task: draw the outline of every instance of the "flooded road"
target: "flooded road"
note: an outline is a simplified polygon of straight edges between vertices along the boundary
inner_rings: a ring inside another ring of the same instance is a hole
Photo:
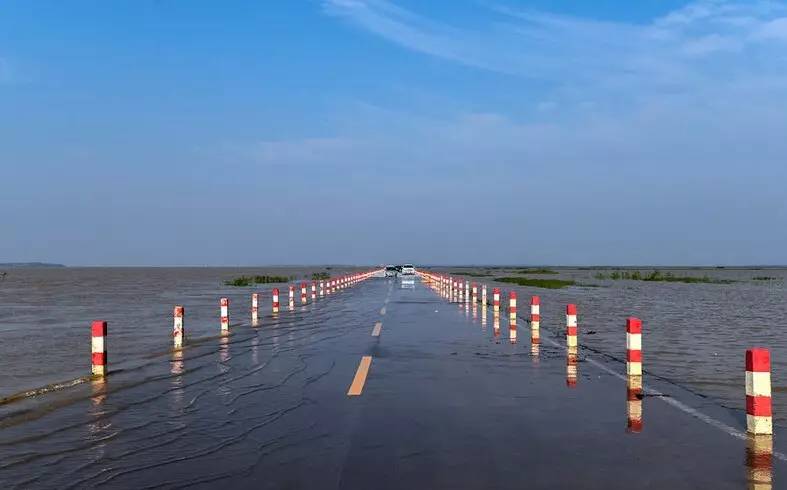
[[[421,283],[387,279],[371,280],[272,317],[266,307],[261,326],[233,325],[229,338],[204,337],[173,354],[162,341],[106,378],[3,407],[0,435],[0,480],[5,488],[214,488],[220,485],[238,488],[629,488],[632,481],[645,488],[741,488],[757,478],[780,480],[781,458],[764,470],[746,442],[654,397],[628,401],[626,384],[611,373],[621,366],[582,349],[573,360],[547,330],[540,348],[534,352],[525,333],[512,345],[504,320],[483,307],[451,303]],[[741,413],[669,384],[656,381],[652,385],[679,402],[737,430],[746,426]],[[215,316],[201,327],[207,335],[219,326]],[[165,332],[172,326],[164,313],[155,328]],[[355,386],[365,358],[370,359],[362,381]],[[80,338],[79,359],[87,354],[86,338]]]

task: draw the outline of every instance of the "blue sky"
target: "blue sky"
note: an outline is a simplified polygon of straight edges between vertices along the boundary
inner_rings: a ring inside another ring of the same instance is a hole
[[[52,261],[75,265],[222,265],[413,262],[426,263],[625,264],[787,264],[787,1],[596,1],[592,2],[356,0],[228,2],[154,1],[3,2],[0,22],[0,261]]]

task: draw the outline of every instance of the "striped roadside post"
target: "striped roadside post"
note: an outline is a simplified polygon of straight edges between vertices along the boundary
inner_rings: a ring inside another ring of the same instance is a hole
[[[575,304],[568,304],[566,310],[566,345],[569,347],[575,347],[578,345],[577,332],[578,327],[577,318],[577,308]]]
[[[252,326],[258,326],[259,297],[259,293],[254,292],[251,296],[251,314]]]
[[[478,288],[477,283],[473,282],[472,285],[472,302],[473,304],[477,303],[478,299]]]
[[[319,284],[319,296],[322,297],[324,296],[325,290],[325,281],[320,281]]]
[[[178,349],[182,347],[184,338],[184,307],[180,305],[175,305],[173,311],[173,340],[174,348]]]
[[[516,342],[517,334],[517,296],[516,291],[509,291],[509,334],[511,342]]]
[[[106,343],[107,331],[107,321],[93,321],[91,325],[91,361],[92,367],[91,371],[94,376],[105,376],[107,373],[107,347]]]
[[[493,311],[496,315],[499,314],[500,304],[500,289],[498,288],[493,288]]]
[[[223,335],[228,333],[229,329],[229,315],[228,311],[229,303],[229,298],[220,298],[220,320],[221,332]]]
[[[464,282],[464,300],[466,303],[470,302],[470,281],[466,280]]]
[[[288,301],[288,305],[289,309],[293,309],[294,307],[294,300],[295,288],[293,285],[289,285],[289,287],[288,294],[289,292]]]
[[[754,435],[769,435],[773,434],[772,419],[771,378],[770,354],[769,350],[762,348],[753,348],[746,351],[745,375],[746,381],[746,393],[747,433]]]
[[[481,289],[481,302],[484,308],[486,308],[487,304],[487,286],[484,284],[482,284]]]
[[[278,288],[274,288],[272,292],[272,312],[274,313],[278,313],[280,304],[279,303],[279,290]]]
[[[312,281],[311,288],[311,297],[312,301],[315,301],[317,296],[317,285],[316,281]]]
[[[627,376],[642,376],[642,324],[640,319],[633,317],[627,318],[626,327],[627,366]]]
[[[307,300],[307,285],[304,281],[301,284],[301,304],[306,304]]]
[[[530,309],[530,317],[531,339],[531,344],[536,344],[540,343],[540,297],[536,295],[531,296]]]

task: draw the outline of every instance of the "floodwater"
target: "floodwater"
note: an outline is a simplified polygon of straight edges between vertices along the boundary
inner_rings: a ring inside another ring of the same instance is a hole
[[[551,290],[520,288],[520,316],[527,316],[526,294],[540,294],[543,344],[534,353],[524,327],[517,343],[509,343],[505,322],[480,306],[450,304],[419,282],[375,279],[302,305],[297,290],[293,310],[288,309],[286,286],[280,286],[280,314],[270,314],[270,285],[257,289],[224,287],[221,281],[243,274],[277,274],[311,276],[309,269],[30,269],[13,271],[0,287],[4,395],[89,374],[90,320],[108,320],[110,376],[0,406],[0,482],[4,488],[212,488],[220,485],[236,488],[626,488],[634,481],[648,488],[742,488],[747,482],[779,479],[783,455],[763,470],[746,443],[655,398],[641,399],[633,409],[623,382],[585,359],[588,351],[615,371],[622,371],[616,360],[598,357],[593,350],[624,358],[626,315],[643,318],[645,369],[666,379],[646,375],[647,384],[737,430],[743,430],[743,349],[753,343],[772,348],[777,426],[784,414],[780,380],[784,347],[777,334],[784,326],[783,283],[740,282],[729,285],[641,283],[632,281],[598,281],[588,271],[564,270],[560,275],[604,286]],[[559,349],[567,302],[579,304],[581,353],[575,355]],[[171,351],[172,305],[185,305],[186,349]],[[346,396],[362,355],[373,357],[362,396]],[[231,336],[219,337],[218,297],[230,297]],[[249,325],[250,292],[261,291],[259,327]],[[784,271],[723,271],[729,275],[784,275]],[[759,301],[759,329],[750,307],[739,306],[742,301]]]
[[[557,290],[514,286],[518,294],[518,313],[521,318],[529,318],[530,295],[539,295],[541,299],[541,328],[561,333],[565,331],[565,304],[578,304],[579,344],[619,359],[625,359],[625,320],[630,315],[643,320],[643,367],[649,374],[660,376],[728,407],[741,410],[745,408],[744,377],[745,349],[753,347],[767,347],[771,350],[774,421],[787,426],[787,345],[787,270],[778,268],[734,269],[672,269],[674,276],[691,276],[736,281],[730,284],[648,282],[644,281],[599,279],[595,277],[600,271],[609,275],[610,270],[587,270],[555,267],[556,275],[526,274],[526,277],[572,279],[579,285]],[[489,284],[489,301],[492,287],[500,287],[504,293],[501,297],[501,307],[507,305],[507,292],[513,288],[509,283],[492,283],[493,278],[517,275],[508,270],[450,268],[435,270],[444,273],[469,271],[490,276],[466,277],[470,281]],[[651,270],[642,268],[642,274],[647,275]],[[768,276],[770,280],[753,280]]]

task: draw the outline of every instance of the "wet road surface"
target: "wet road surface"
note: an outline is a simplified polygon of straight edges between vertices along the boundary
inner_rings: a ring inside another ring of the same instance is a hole
[[[623,372],[623,366],[580,351],[577,363],[570,362],[558,339],[544,337],[537,353],[532,352],[526,325],[520,322],[518,343],[509,342],[506,312],[501,312],[498,329],[491,308],[451,303],[418,281],[411,286],[392,279],[371,279],[350,289],[262,320],[260,328],[237,324],[229,338],[204,339],[179,353],[151,354],[146,363],[112,374],[103,382],[82,385],[4,408],[0,425],[0,480],[5,488],[217,488],[555,488],[743,488],[753,480],[764,481],[771,476],[746,442],[655,397],[646,397],[634,408],[627,400],[626,384],[608,371]],[[740,430],[746,426],[743,416],[671,385],[653,387],[722,424]],[[773,480],[778,483],[782,460],[773,459]],[[631,412],[641,413],[641,428],[632,429]]]

